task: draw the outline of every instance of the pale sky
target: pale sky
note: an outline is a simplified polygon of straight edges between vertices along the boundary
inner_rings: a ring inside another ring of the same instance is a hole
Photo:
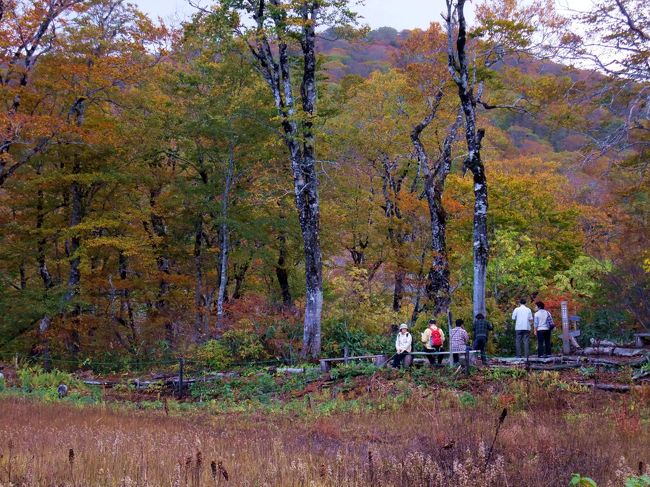
[[[444,10],[445,0],[365,0],[365,5],[359,5],[355,10],[365,17],[361,22],[375,28],[385,26],[393,27],[399,30],[416,28],[427,28],[432,20],[440,20],[440,13]],[[139,6],[142,10],[155,17],[160,16],[165,20],[181,20],[192,14],[195,9],[189,5],[188,0],[130,0]],[[211,4],[211,0],[191,0],[196,4],[207,6]]]
[[[445,9],[445,0],[365,0],[365,5],[359,5],[356,9],[364,18],[361,23],[368,24],[372,28],[387,26],[393,27],[397,30],[419,28],[427,28],[431,21],[441,21],[440,15]],[[189,4],[187,0],[130,0],[153,17],[161,17],[166,21],[177,22],[186,18],[195,11]],[[557,0],[560,9],[570,3],[572,8],[582,10],[591,6],[591,0]],[[212,4],[211,0],[192,0],[200,5],[205,6]],[[471,10],[472,5],[468,5]]]

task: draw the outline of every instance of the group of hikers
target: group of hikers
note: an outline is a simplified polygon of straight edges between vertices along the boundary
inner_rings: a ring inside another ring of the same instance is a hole
[[[533,316],[532,310],[526,304],[526,299],[521,299],[518,307],[512,312],[512,319],[515,325],[515,344],[516,356],[528,358],[529,354],[529,339],[532,330],[538,341],[538,357],[545,358],[551,356],[551,333],[555,326],[552,316],[545,308],[545,304],[541,301],[535,303],[536,311]],[[482,364],[487,364],[486,349],[489,333],[494,328],[482,313],[478,313],[474,318],[472,328],[473,342],[470,349],[470,339],[463,319],[455,319],[455,325],[449,332],[451,343],[450,349],[452,356],[453,363],[458,363],[460,355],[471,349],[480,352]],[[430,365],[441,364],[443,359],[450,351],[444,347],[446,338],[443,329],[439,327],[435,319],[430,319],[427,328],[421,333],[421,341],[427,354]],[[395,343],[396,352],[392,362],[393,367],[400,368],[405,357],[412,353],[413,340],[407,324],[402,323],[399,328]]]

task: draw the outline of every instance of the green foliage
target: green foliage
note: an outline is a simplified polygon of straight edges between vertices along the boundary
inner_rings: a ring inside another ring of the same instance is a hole
[[[621,324],[625,323],[628,317],[626,313],[614,310],[607,307],[599,307],[594,309],[590,308],[585,309],[581,314],[582,320],[580,326],[581,334],[579,338],[580,342],[584,345],[588,344],[591,338],[602,339],[610,339],[616,341],[624,341],[632,338],[632,332],[621,328]]]
[[[598,487],[595,481],[588,477],[584,477],[577,473],[573,473],[569,485],[571,487]]]
[[[392,352],[394,343],[394,337],[387,335],[369,332],[357,326],[351,326],[346,320],[330,319],[323,322],[323,351],[326,356],[335,357],[342,357],[346,347],[350,356]]]
[[[202,400],[209,399],[217,399],[221,401],[229,401],[234,400],[235,396],[231,386],[230,382],[223,380],[213,380],[215,381],[196,382],[190,386],[190,393],[192,397]]]
[[[431,383],[437,375],[435,371],[430,367],[412,367],[410,370],[410,374],[412,381],[421,386],[427,386],[431,384]]]
[[[588,378],[592,378],[594,377],[596,372],[596,368],[592,366],[591,367],[587,366],[583,366],[578,369],[578,371],[583,377]]]
[[[264,403],[268,403],[273,396],[283,390],[274,376],[267,373],[254,372],[254,375],[232,379],[214,380],[196,383],[191,386],[190,390],[192,397],[202,400],[213,399],[222,402],[228,403],[246,401],[255,401]]]
[[[194,355],[195,359],[213,370],[220,370],[225,369],[233,362],[231,349],[228,349],[226,345],[220,341],[214,340],[209,340],[198,348]]]
[[[643,475],[641,476],[636,476],[626,479],[624,486],[627,487],[650,487],[650,475]]]
[[[232,329],[225,332],[221,339],[225,350],[227,350],[235,360],[242,361],[259,361],[267,358],[267,354],[258,334],[253,329],[252,324],[242,329]]]
[[[80,388],[84,387],[82,382],[70,374],[55,369],[50,372],[46,372],[41,366],[32,366],[20,368],[17,373],[21,389],[26,392],[30,392],[36,390],[51,390],[55,391],[59,385],[64,384],[71,388]]]
[[[371,376],[381,370],[383,369],[370,363],[351,363],[349,364],[342,364],[335,367],[330,371],[330,376],[334,379],[344,379],[359,376]]]
[[[36,395],[47,401],[53,401],[58,399],[58,394],[57,389],[59,385],[64,384],[68,387],[68,395],[67,400],[80,403],[94,403],[97,396],[97,390],[89,397],[84,397],[88,390],[81,380],[80,380],[68,373],[57,370],[47,372],[39,366],[32,366],[18,369],[17,374],[20,387],[22,392]]]
[[[475,407],[478,403],[476,398],[469,392],[463,392],[459,397],[459,401],[462,407],[469,408]]]
[[[506,367],[502,368],[500,367],[498,368],[492,368],[487,371],[486,376],[489,380],[498,381],[509,378],[513,378],[514,379],[523,377],[526,375],[526,371],[522,368]]]
[[[584,298],[594,298],[601,287],[602,277],[612,271],[613,267],[611,261],[606,260],[602,261],[592,257],[583,255],[578,257],[573,263],[571,267],[565,271],[555,275],[555,279],[556,285],[559,290],[569,292],[576,296]]]
[[[272,394],[279,392],[280,389],[275,379],[272,375],[265,373],[259,373],[251,380],[247,380],[242,383],[238,389],[237,394],[239,399],[257,399],[263,402],[267,402]]]
[[[495,294],[495,300],[503,302],[514,302],[518,296],[525,295],[531,290],[539,290],[544,288],[548,280],[548,272],[550,268],[550,255],[540,255],[531,238],[514,230],[497,230],[492,243],[493,251],[488,266],[488,285]]]

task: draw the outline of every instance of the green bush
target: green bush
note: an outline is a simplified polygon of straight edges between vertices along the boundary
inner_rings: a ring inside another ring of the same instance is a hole
[[[265,360],[268,356],[259,335],[253,329],[242,329],[240,330],[232,329],[223,334],[222,340],[223,344],[230,353],[232,357],[243,362]]]
[[[625,483],[625,487],[650,487],[650,476],[646,475],[636,476],[628,478]]]
[[[218,399],[222,401],[229,401],[234,399],[234,395],[231,384],[228,382],[220,380],[214,380],[216,381],[196,382],[190,386],[190,392],[191,396],[202,400],[209,399]]]
[[[351,363],[349,364],[343,364],[336,367],[331,370],[330,375],[333,379],[344,379],[357,376],[371,376],[382,369],[370,363]]]
[[[276,382],[273,376],[266,374],[260,374],[243,382],[242,386],[238,390],[239,399],[259,399],[264,401],[268,399],[271,395],[280,391],[280,387]]]
[[[469,392],[463,392],[459,397],[459,401],[461,405],[462,406],[468,408],[473,407],[477,405],[477,401],[475,397]]]
[[[584,477],[577,473],[574,473],[571,478],[569,485],[571,487],[597,487],[596,482],[592,479],[588,477]]]
[[[30,392],[38,390],[56,390],[60,384],[65,384],[70,388],[74,387],[79,388],[84,388],[83,382],[68,373],[60,371],[55,369],[50,372],[46,372],[42,367],[38,366],[20,368],[17,373],[21,389],[25,392]]]
[[[228,368],[233,363],[232,355],[228,348],[222,343],[216,340],[209,340],[198,348],[195,354],[196,360],[210,368],[210,369],[219,370]]]
[[[80,400],[82,396],[77,392],[72,392],[72,389],[86,391],[87,387],[81,381],[70,374],[56,369],[50,372],[45,372],[43,368],[39,366],[33,366],[31,367],[24,367],[18,370],[17,373],[21,390],[26,393],[35,393],[47,401],[56,400],[58,397],[57,389],[59,385],[64,384],[68,387],[69,393],[69,398],[75,401]]]
[[[346,320],[333,320],[328,320],[323,323],[323,352],[325,356],[332,357],[342,357],[346,347],[350,356],[354,356],[370,354],[394,352],[394,336],[374,333],[370,333],[360,328],[349,325]]]

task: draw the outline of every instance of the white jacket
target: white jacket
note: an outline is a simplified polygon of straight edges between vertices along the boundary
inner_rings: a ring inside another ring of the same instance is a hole
[[[403,335],[400,330],[397,335],[395,343],[396,351],[399,353],[403,351],[411,352],[412,342],[412,336],[408,331]]]
[[[535,330],[544,331],[550,329],[550,324],[552,320],[549,312],[543,309],[540,309],[535,313],[534,318],[534,324]]]
[[[512,318],[516,322],[515,327],[515,331],[531,331],[531,323],[533,319],[532,311],[526,306],[522,304],[513,311]]]

